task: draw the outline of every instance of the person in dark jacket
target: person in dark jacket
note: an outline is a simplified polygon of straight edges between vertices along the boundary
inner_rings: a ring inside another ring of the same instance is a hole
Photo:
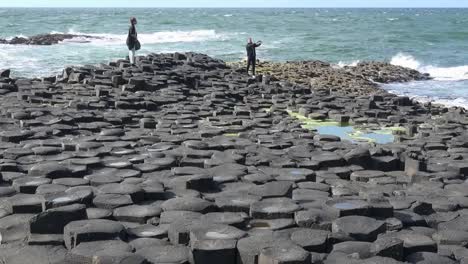
[[[247,72],[248,74],[251,64],[252,66],[252,71],[254,77],[255,75],[256,55],[256,48],[260,46],[262,43],[263,42],[259,41],[255,43],[253,41],[250,37],[246,46],[247,56]]]
[[[126,43],[129,50],[129,55],[130,63],[133,64],[135,63],[135,51],[139,49],[139,43],[137,38],[137,34],[136,27],[137,21],[135,17],[131,17],[130,22],[131,26],[130,26]]]

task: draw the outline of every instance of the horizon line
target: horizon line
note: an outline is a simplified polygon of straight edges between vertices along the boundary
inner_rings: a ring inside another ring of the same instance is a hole
[[[114,8],[137,9],[144,8],[167,9],[253,9],[314,9],[468,9],[468,7],[458,7],[454,6],[444,7],[429,7],[431,6],[425,7],[280,7],[282,6],[274,7],[260,7],[262,6],[252,7],[192,7],[188,6],[180,7],[167,7],[145,6],[139,6],[135,7],[121,6],[112,7],[106,6],[71,6],[67,7],[57,6],[36,6],[32,7],[18,6],[0,6],[0,8],[29,8],[33,9],[38,8],[91,8],[110,9]]]

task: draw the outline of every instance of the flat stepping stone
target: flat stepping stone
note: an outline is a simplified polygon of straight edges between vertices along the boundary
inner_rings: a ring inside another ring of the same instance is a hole
[[[82,186],[89,185],[89,180],[82,178],[57,178],[59,179],[55,179],[51,182],[54,184],[62,185],[70,187]]]
[[[454,245],[465,246],[468,240],[468,232],[459,230],[441,230],[431,236],[436,241],[439,246],[444,245]]]
[[[55,184],[44,184],[39,186],[38,187],[35,193],[43,195],[60,193],[65,192],[68,188],[67,186]]]
[[[328,198],[329,194],[328,192],[324,192],[315,190],[303,189],[295,189],[292,194],[292,199],[300,203],[317,201],[318,200],[325,200]]]
[[[377,240],[372,243],[371,248],[371,253],[374,255],[378,256],[391,258],[397,260],[402,261],[404,257],[404,248],[403,244],[404,242],[402,240],[395,237],[379,237]]]
[[[424,217],[408,210],[400,211],[394,211],[394,217],[402,222],[403,226],[407,227],[414,226],[427,226],[427,223]]]
[[[76,203],[87,204],[91,204],[94,194],[92,188],[88,186],[78,186],[76,187],[72,187],[68,189],[63,193],[51,194],[46,195],[46,204],[48,208],[54,207],[58,207],[72,204]]]
[[[144,257],[151,263],[187,263],[189,259],[189,250],[186,246],[182,246],[178,245],[179,246],[156,246],[152,247],[144,248],[135,252],[136,254]]]
[[[258,263],[258,259],[262,249],[272,246],[275,240],[279,239],[274,238],[271,233],[261,233],[261,234],[245,237],[239,240],[237,244],[238,255],[238,259],[239,263],[254,264]]]
[[[167,194],[163,185],[163,184],[158,181],[154,180],[147,180],[143,182],[140,185],[144,191],[145,200],[163,200],[167,199]]]
[[[359,215],[364,216],[369,215],[369,205],[366,201],[353,199],[335,199],[327,201],[323,206],[323,209],[331,213],[337,217],[341,217],[353,215]]]
[[[317,162],[319,167],[322,168],[336,167],[345,166],[345,160],[340,156],[332,153],[332,154],[327,153],[327,154],[322,153],[320,154],[315,155],[310,159],[313,161]]]
[[[212,203],[202,199],[198,198],[174,198],[166,201],[162,203],[161,208],[165,211],[190,211],[203,213],[207,213],[212,212],[216,210],[216,206]]]
[[[239,229],[232,226],[220,224],[208,224],[206,225],[200,225],[193,228],[190,232],[190,241],[192,242],[196,241],[211,240],[237,240],[247,235],[247,233]]]
[[[435,241],[431,237],[411,231],[407,230],[403,230],[395,233],[391,233],[383,235],[385,237],[394,237],[399,239],[403,241],[404,255],[409,255],[413,253],[424,251],[425,252],[437,252],[437,245]]]
[[[0,218],[0,233],[2,245],[15,242],[24,242],[27,238],[30,233],[29,230],[29,223],[31,219],[36,215],[34,214],[11,214]]]
[[[130,195],[112,194],[100,194],[95,196],[93,200],[93,204],[98,208],[107,209],[114,209],[120,207],[131,205],[133,204],[133,201]]]
[[[277,181],[286,181],[299,182],[310,181],[314,182],[316,180],[316,176],[314,171],[306,169],[297,169],[293,168],[295,169],[280,169],[279,174],[276,178]]]
[[[30,222],[30,232],[38,234],[63,234],[64,227],[69,223],[74,221],[83,220],[87,218],[86,210],[86,206],[81,204],[75,204],[66,206],[50,209],[36,215]]]
[[[142,237],[144,238],[138,238],[130,241],[129,243],[135,250],[136,251],[146,248],[158,246],[165,246],[169,245],[169,242],[165,240],[161,239],[151,238]]]
[[[140,202],[144,200],[144,192],[142,188],[136,185],[131,184],[127,184],[119,183],[121,184],[114,183],[110,183],[112,184],[107,184],[99,186],[99,192],[102,194],[110,194],[129,195],[132,199],[132,201],[136,203]]]
[[[288,218],[284,218],[286,219],[279,218],[281,219],[253,219],[249,221],[248,226],[252,230],[262,230],[260,231],[269,230],[275,231],[278,230],[282,230],[287,228],[291,228],[295,226],[295,222],[294,219]]]
[[[330,233],[329,231],[321,230],[306,229],[302,229],[295,232],[291,234],[291,240],[306,250],[311,252],[326,253],[327,247],[328,237]]]
[[[96,261],[101,258],[108,256],[108,257],[116,255],[121,255],[126,252],[128,257],[133,250],[132,246],[122,241],[118,240],[104,240],[102,241],[82,242],[70,251],[70,255],[79,259],[87,259],[90,261]]]
[[[316,209],[310,208],[311,209],[296,212],[294,217],[295,221],[299,227],[303,227],[315,229],[327,230],[331,230],[331,223],[336,217],[330,213],[320,209]]]
[[[89,141],[90,142],[80,142],[76,144],[76,151],[89,151],[94,150],[100,148],[104,146],[102,143],[97,142],[93,142]]]
[[[156,238],[160,239],[167,238],[168,236],[168,225],[161,225],[157,226],[150,224],[144,224],[146,225],[141,225],[136,227],[130,228],[129,227],[126,231],[129,236],[133,237],[142,238]]]
[[[101,136],[122,136],[126,133],[125,132],[123,129],[119,128],[115,128],[111,129],[102,129],[100,133],[98,134]]]
[[[108,160],[106,161],[102,161],[102,162],[104,166],[109,168],[124,169],[128,169],[133,167],[133,165],[130,161],[126,160]]]
[[[73,164],[78,165],[94,166],[101,165],[101,158],[99,157],[92,157],[88,158],[79,158],[81,159],[76,158],[69,161]]]
[[[264,184],[268,182],[270,182],[274,180],[274,177],[271,175],[266,174],[262,173],[257,173],[253,174],[250,174],[246,175],[243,177],[243,181],[246,181],[251,182],[257,184]]]
[[[284,264],[288,263],[307,264],[311,263],[311,256],[309,252],[291,242],[276,242],[269,247],[262,249],[258,259],[258,263],[273,263]]]
[[[160,224],[169,224],[178,220],[183,219],[187,219],[195,221],[196,220],[200,220],[203,215],[201,213],[189,211],[166,211],[161,213],[160,218]]]
[[[265,199],[251,204],[250,212],[250,216],[254,218],[265,219],[293,218],[294,212],[298,211],[302,208],[292,200],[288,198],[271,198]]]
[[[39,186],[50,183],[52,180],[47,178],[33,177],[22,177],[24,178],[19,178],[13,181],[12,185],[13,187],[17,192],[29,194],[34,194]]]
[[[32,148],[32,152],[33,151],[35,155],[53,155],[60,154],[62,151],[62,149],[58,147],[53,147],[41,146],[43,147],[38,147]]]
[[[114,174],[115,176],[120,177],[123,179],[134,177],[141,177],[142,174],[141,171],[129,169],[119,169],[121,170],[117,170]]]
[[[365,259],[371,257],[371,249],[372,243],[367,242],[351,241],[347,241],[339,243],[333,245],[333,249],[330,254],[328,258],[333,258],[337,256],[344,256],[353,254],[357,254],[361,259]]]
[[[385,177],[385,173],[381,171],[369,170],[364,170],[360,171],[356,171],[351,173],[350,178],[353,181],[364,182],[368,182],[376,179]]]
[[[202,216],[201,221],[203,222],[207,222],[217,224],[222,224],[231,225],[235,227],[241,228],[245,228],[246,222],[248,215],[244,213],[226,212],[215,212],[213,213],[208,213]]]
[[[16,179],[21,178],[27,176],[26,174],[19,172],[15,172],[3,171],[1,172],[3,180],[4,181],[10,183],[14,181]]]
[[[46,207],[45,204],[46,201],[42,195],[26,194],[17,194],[7,198],[4,202],[5,209],[13,214],[20,214],[39,213],[44,211]]]
[[[362,216],[346,216],[335,220],[332,223],[332,230],[335,234],[341,232],[359,241],[367,241],[371,242],[377,239],[378,234],[382,233],[386,231],[386,227],[385,222],[373,219],[368,217]]]
[[[6,187],[0,187],[0,198],[7,197],[9,197],[15,194],[16,194],[16,190],[14,188],[5,186]]]
[[[71,170],[65,166],[60,164],[56,162],[47,162],[45,163],[40,163],[35,165],[29,169],[28,174],[30,176],[46,177],[52,179],[71,177],[73,177],[73,174]]]
[[[63,246],[49,245],[28,245],[15,248],[14,253],[9,254],[6,252],[5,256],[2,256],[2,262],[12,264],[37,263],[68,263],[65,261],[67,250]]]
[[[121,177],[111,174],[106,175],[102,174],[93,174],[95,175],[91,175],[85,176],[85,179],[89,180],[91,186],[99,186],[107,184],[116,183],[118,183],[122,181],[123,180]]]
[[[109,219],[112,217],[113,211],[109,209],[97,208],[87,208],[86,211],[88,220],[89,219]]]
[[[3,158],[6,159],[16,160],[17,158],[34,154],[32,150],[24,148],[7,148],[3,153]]]
[[[274,182],[269,182],[262,185],[252,187],[249,191],[249,194],[260,196],[264,199],[268,198],[291,197],[293,188],[292,189],[292,184],[291,182],[283,181],[276,181]]]
[[[114,218],[119,221],[134,222],[142,224],[146,223],[148,219],[153,218],[151,217],[159,216],[162,210],[158,206],[144,205],[131,205],[129,206],[121,207],[114,209],[113,214]]]
[[[439,230],[456,230],[461,231],[468,232],[468,227],[466,224],[468,220],[468,215],[462,215],[450,221],[444,222],[439,224],[438,227]]]
[[[405,258],[406,261],[413,264],[456,264],[460,262],[458,262],[448,257],[439,255],[435,253],[429,252],[416,252],[409,255]]]
[[[107,240],[124,239],[125,237],[125,233],[124,226],[117,222],[108,220],[100,219],[94,219],[90,220],[85,220],[75,221],[70,223],[65,226],[64,231],[64,239],[66,247],[70,250],[74,248],[83,242],[87,242]]]
[[[170,223],[168,231],[168,236],[172,244],[176,244],[174,245],[181,244],[186,245],[189,243],[190,239],[190,231],[194,228],[198,226],[206,226],[201,221],[187,218],[185,219],[180,219]]]

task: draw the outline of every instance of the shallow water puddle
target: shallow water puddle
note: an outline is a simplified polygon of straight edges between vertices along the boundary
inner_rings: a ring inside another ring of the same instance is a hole
[[[393,143],[395,139],[394,133],[399,132],[404,130],[404,128],[398,127],[389,127],[381,128],[377,130],[371,129],[361,129],[351,125],[343,124],[330,120],[323,120],[325,121],[315,120],[311,119],[294,112],[288,111],[289,115],[296,118],[302,122],[302,127],[311,130],[316,130],[319,134],[328,135],[332,135],[340,137],[343,140],[348,140],[355,143],[364,142],[369,142],[382,144]]]

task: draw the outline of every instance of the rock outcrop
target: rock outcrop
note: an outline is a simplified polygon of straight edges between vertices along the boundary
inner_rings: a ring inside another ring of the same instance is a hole
[[[346,96],[331,89],[325,90],[259,75],[255,80],[226,66],[224,62],[196,53],[152,54],[138,58],[134,67],[126,59],[99,65],[66,68],[59,78],[17,79],[5,75],[0,78],[0,239],[0,263],[245,263],[395,263],[429,261],[440,263],[465,263],[468,238],[466,204],[468,165],[468,117],[465,110],[417,103],[407,98],[389,94],[363,95],[348,89]],[[300,121],[290,116],[288,111],[299,112],[306,116],[345,120],[357,124],[405,127],[405,131],[396,136],[396,141],[388,144],[358,144],[302,128]]]
[[[325,89],[340,93],[355,93],[365,95],[384,92],[379,87],[378,83],[405,82],[414,81],[429,80],[431,76],[419,72],[415,70],[382,62],[362,62],[355,66],[346,66],[342,68],[326,62],[317,61],[280,62],[260,62],[257,67],[257,73],[271,76],[277,80],[285,80],[302,85],[305,85],[317,90]],[[241,72],[245,71],[245,65],[242,63],[231,63],[229,64]]]
[[[29,37],[15,37],[9,40],[5,39],[0,39],[0,44],[21,45],[52,45],[57,44],[65,40],[75,39],[73,38],[89,39],[87,40],[80,40],[80,42],[87,41],[90,39],[99,39],[99,37],[86,35],[68,34],[39,34],[41,35],[36,35]]]

